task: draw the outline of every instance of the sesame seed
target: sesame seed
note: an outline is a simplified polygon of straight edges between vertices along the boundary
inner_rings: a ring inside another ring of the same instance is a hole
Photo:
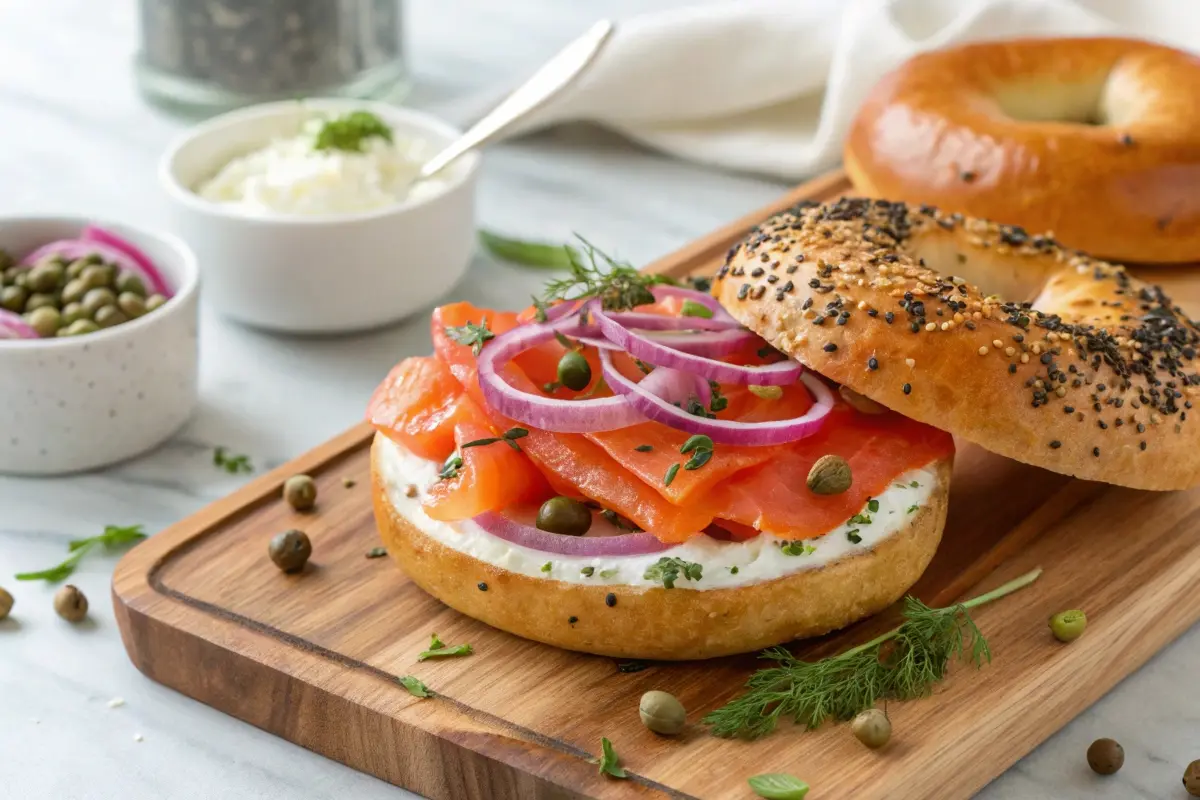
[[[933,322],[928,322],[925,327],[925,330],[931,332],[937,329],[937,324]]]
[[[989,348],[986,346],[981,346],[977,351],[980,356],[986,356],[989,352]]]
[[[909,358],[905,358],[905,364],[910,368],[915,367],[915,359]]]
[[[1003,345],[1002,341],[997,339],[998,340],[993,340],[992,345],[997,349],[999,349],[1003,347]]]
[[[1024,364],[1029,362],[1029,353],[1022,353],[1020,357],[1020,363]]]
[[[1067,390],[1065,386],[1059,385],[1055,390],[1055,394],[1060,398],[1065,396]]]
[[[1006,356],[1011,357],[1016,354],[1015,348],[1010,346],[1004,348],[1004,352]]]

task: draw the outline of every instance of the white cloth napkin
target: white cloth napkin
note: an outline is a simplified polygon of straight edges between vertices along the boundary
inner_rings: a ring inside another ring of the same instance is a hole
[[[839,164],[842,140],[861,100],[883,74],[917,52],[966,41],[1031,36],[1081,36],[1109,34],[1153,39],[1185,49],[1200,49],[1200,0],[728,0],[618,20],[617,30],[597,60],[578,83],[513,132],[519,133],[569,120],[592,120],[669,154],[720,167],[797,180]]]

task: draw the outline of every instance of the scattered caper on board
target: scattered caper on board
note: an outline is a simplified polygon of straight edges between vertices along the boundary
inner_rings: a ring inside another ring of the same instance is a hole
[[[302,570],[310,557],[312,550],[311,542],[305,532],[295,529],[291,529],[278,534],[271,539],[269,546],[269,555],[273,563],[284,572],[291,573]]]
[[[670,693],[658,690],[651,690],[642,695],[639,705],[639,716],[646,728],[658,734],[671,736],[679,734],[686,726],[686,711],[678,699]]]
[[[12,596],[7,590],[0,588],[0,620],[4,619],[8,617],[14,604],[14,600]]]
[[[576,391],[584,390],[591,381],[592,373],[590,365],[584,356],[577,351],[571,350],[564,354],[559,361],[557,367],[557,374],[558,382],[567,388]]]
[[[842,493],[849,489],[852,484],[852,476],[851,469],[847,462],[840,456],[831,454],[820,457],[813,465],[808,475],[806,483],[809,489],[816,494],[823,495],[833,495]]]
[[[545,501],[539,509],[536,520],[536,527],[545,531],[573,536],[581,536],[587,533],[592,523],[592,512],[582,503],[571,498],[559,496]]]
[[[1183,785],[1188,794],[1194,797],[1200,797],[1200,760],[1194,760],[1186,767],[1183,777]]]
[[[872,749],[878,749],[887,744],[891,735],[891,723],[885,712],[876,708],[872,708],[859,713],[851,723],[851,730],[855,737],[865,746]]]
[[[75,623],[82,621],[87,615],[88,609],[88,601],[83,592],[73,585],[67,584],[55,594],[53,602],[56,613],[62,618],[70,622]]]
[[[1048,625],[1054,637],[1060,642],[1069,643],[1079,638],[1085,632],[1087,621],[1085,613],[1081,610],[1067,610],[1051,616],[1048,621]]]
[[[1107,738],[1096,739],[1089,747],[1086,756],[1089,765],[1094,772],[1103,775],[1111,775],[1120,770],[1124,762],[1124,754],[1123,747],[1113,739]]]
[[[317,487],[315,481],[309,476],[305,474],[298,474],[287,479],[283,486],[282,492],[284,500],[294,509],[298,511],[308,511],[314,507],[317,496]]]

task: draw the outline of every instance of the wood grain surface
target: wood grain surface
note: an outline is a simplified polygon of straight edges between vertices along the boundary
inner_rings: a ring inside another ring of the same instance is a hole
[[[385,558],[365,557],[379,542],[371,516],[368,473],[369,428],[362,424],[139,545],[121,561],[113,578],[113,598],[125,645],[135,666],[156,681],[330,758],[432,798],[668,797],[751,798],[745,778],[762,772],[791,772],[812,784],[811,798],[965,798],[1007,768],[1200,618],[1200,491],[1157,494],[1084,483],[1002,459],[960,442],[944,544],[913,593],[932,604],[947,604],[1041,565],[1046,573],[1032,587],[975,613],[995,656],[983,670],[956,669],[930,698],[889,706],[895,736],[883,752],[868,751],[836,724],[811,733],[789,726],[759,742],[726,741],[709,736],[698,719],[735,695],[757,665],[753,655],[621,673],[614,661],[554,649],[510,636],[453,612],[417,588]],[[676,275],[713,270],[729,246],[770,213],[805,198],[829,199],[849,189],[839,172],[816,181],[649,267]],[[639,724],[637,698],[652,687],[673,692],[689,710],[690,728],[678,739],[658,738]],[[291,526],[306,529],[316,548],[308,568],[300,575],[282,575],[266,557],[269,537]],[[314,513],[297,514],[278,499],[282,480],[300,471],[316,477],[321,497]],[[840,633],[794,647],[797,653],[821,653],[857,644],[896,619],[888,613]],[[1077,606],[1089,613],[1088,633],[1069,647],[1056,643],[1045,628],[1048,615]],[[593,762],[603,736],[612,740],[631,778],[622,782],[599,775]],[[449,644],[472,643],[471,657],[415,662],[435,631]],[[1200,281],[1179,269],[1154,271],[1188,306],[1200,299]],[[401,674],[417,674],[438,696],[423,700],[411,696],[394,681]]]

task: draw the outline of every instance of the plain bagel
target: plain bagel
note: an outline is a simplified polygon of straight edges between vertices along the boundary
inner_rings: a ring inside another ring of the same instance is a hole
[[[1022,229],[904,204],[855,198],[824,205],[804,204],[771,219],[731,251],[712,289],[732,315],[779,349],[822,374],[906,416],[937,427],[1016,460],[1087,479],[1151,490],[1183,489],[1200,484],[1200,429],[1190,417],[1200,383],[1195,367],[1200,331],[1159,288],[1142,284],[1117,267],[1061,247],[1052,238],[1028,234]]]
[[[917,55],[875,86],[853,123],[844,151],[845,166],[857,190],[865,195],[921,203],[1039,230],[1051,230],[1066,245],[1123,262],[1186,262],[1200,259],[1200,58],[1141,40],[1098,38],[1094,39],[1035,39],[973,44]]]
[[[938,548],[946,517],[951,458],[935,462],[936,481],[927,501],[905,526],[874,546],[818,567],[803,569],[777,579],[724,589],[694,590],[682,584],[673,589],[614,584],[594,585],[535,578],[483,561],[427,535],[396,506],[401,501],[390,488],[381,450],[393,444],[379,433],[372,448],[372,482],[376,522],[387,551],[408,576],[427,593],[460,612],[510,633],[566,649],[617,657],[668,660],[700,659],[751,651],[794,639],[820,635],[881,611],[901,597],[920,576]],[[478,591],[476,581],[487,583],[488,591]]]

